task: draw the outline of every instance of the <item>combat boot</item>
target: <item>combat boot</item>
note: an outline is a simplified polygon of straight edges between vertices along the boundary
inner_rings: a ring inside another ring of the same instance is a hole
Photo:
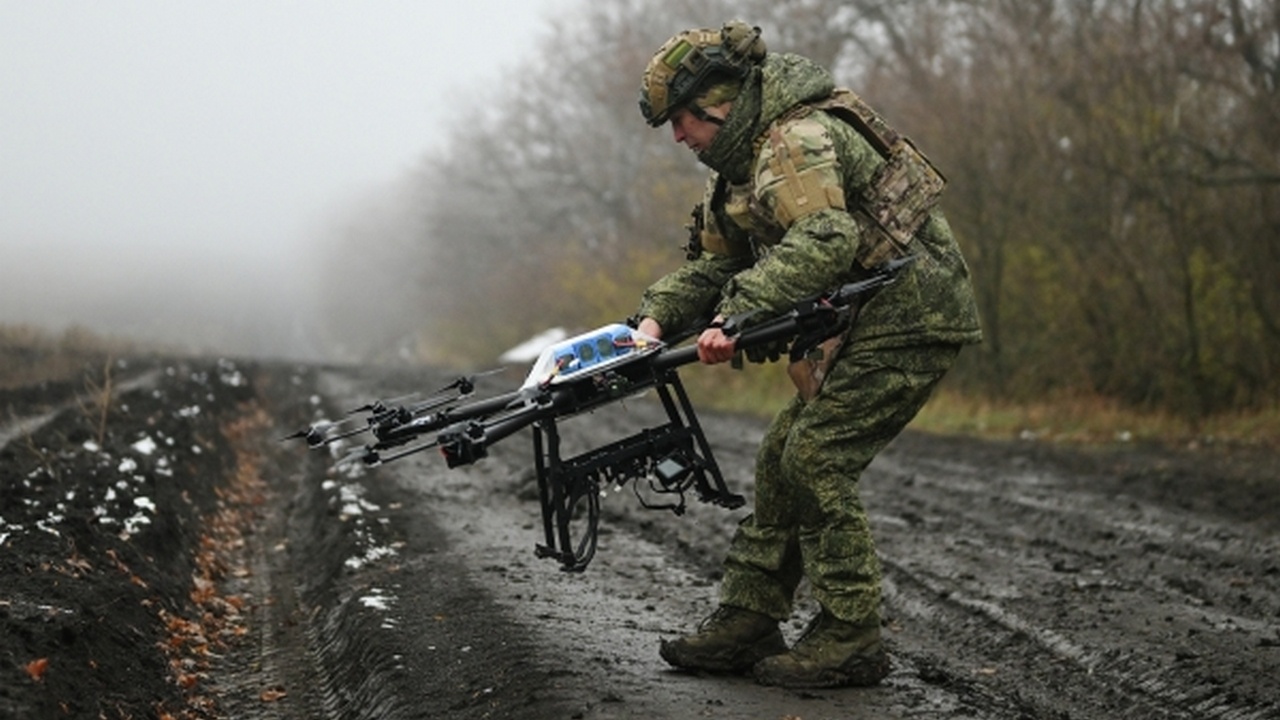
[[[660,647],[660,656],[672,666],[680,669],[724,673],[744,673],[752,669],[755,664],[768,656],[786,652],[786,643],[778,627],[778,621],[767,615],[744,609],[728,606],[722,606],[700,623],[697,633],[671,641],[663,640]]]
[[[824,688],[874,686],[890,673],[890,662],[881,642],[879,621],[858,624],[842,621],[823,609],[812,621],[790,651],[761,660],[753,668],[755,677],[760,684],[794,688]]]

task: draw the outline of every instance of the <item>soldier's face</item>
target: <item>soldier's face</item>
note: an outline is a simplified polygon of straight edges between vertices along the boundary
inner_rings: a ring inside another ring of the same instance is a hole
[[[720,128],[719,124],[698,118],[686,109],[679,109],[672,114],[670,120],[674,141],[686,145],[692,152],[699,153],[708,148]],[[708,114],[722,119],[727,113],[727,105],[714,107],[706,110]]]

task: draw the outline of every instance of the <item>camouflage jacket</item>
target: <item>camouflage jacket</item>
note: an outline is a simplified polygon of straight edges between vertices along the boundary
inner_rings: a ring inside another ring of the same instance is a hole
[[[712,169],[703,206],[702,254],[654,283],[643,294],[637,316],[655,318],[668,336],[691,328],[692,324],[716,313],[726,316],[762,309],[761,318],[784,312],[795,302],[858,279],[864,261],[875,243],[871,219],[860,209],[858,197],[884,159],[854,127],[828,112],[812,109],[812,104],[830,97],[836,89],[829,72],[801,56],[771,53],[747,84],[712,144],[699,158]],[[849,340],[863,347],[897,347],[937,343],[967,344],[981,341],[981,332],[967,267],[943,213],[935,207],[907,250],[921,257],[894,284],[882,290],[863,306]]]

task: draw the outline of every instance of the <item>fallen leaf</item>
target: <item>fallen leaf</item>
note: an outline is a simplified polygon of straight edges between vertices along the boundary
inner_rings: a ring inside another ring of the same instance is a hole
[[[282,686],[274,686],[263,691],[260,696],[261,702],[275,702],[280,700],[287,696],[287,693]]]
[[[40,682],[44,674],[48,668],[49,662],[48,658],[39,658],[26,664],[25,669],[27,673],[33,681]]]

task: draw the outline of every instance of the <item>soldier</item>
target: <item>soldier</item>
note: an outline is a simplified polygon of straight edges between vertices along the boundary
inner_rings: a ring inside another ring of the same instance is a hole
[[[700,361],[717,364],[735,357],[734,337],[723,328],[727,319],[783,313],[797,300],[851,282],[890,258],[914,256],[895,282],[862,302],[847,330],[792,361],[788,370],[799,392],[773,419],[757,455],[754,511],[738,528],[727,555],[717,610],[691,635],[662,643],[659,654],[671,665],[685,670],[735,673],[751,671],[762,684],[801,688],[875,685],[891,668],[881,639],[879,566],[866,513],[857,495],[857,480],[871,461],[916,415],[964,345],[980,341],[981,333],[967,267],[938,203],[944,180],[927,159],[852,92],[836,87],[828,71],[799,55],[767,52],[759,30],[735,20],[718,30],[696,29],[679,33],[661,47],[643,73],[640,106],[651,127],[670,123],[675,142],[686,144],[711,171],[702,203],[695,209],[689,261],[645,290],[633,323],[655,337],[691,329],[699,319],[716,318],[696,339]],[[792,614],[794,594],[806,578],[820,609],[796,643],[788,649],[778,624]]]

